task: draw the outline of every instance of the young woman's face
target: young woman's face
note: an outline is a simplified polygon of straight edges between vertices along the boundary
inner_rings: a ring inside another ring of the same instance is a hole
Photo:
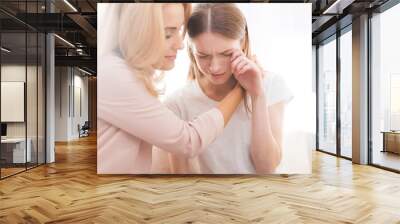
[[[240,49],[240,40],[231,39],[223,36],[217,33],[206,32],[201,34],[193,39],[193,43],[194,47],[193,51],[196,62],[200,70],[208,81],[215,85],[220,85],[226,83],[230,79],[232,75],[231,68],[231,60],[232,50],[236,49]]]
[[[163,7],[163,17],[165,33],[166,47],[164,53],[163,61],[160,70],[169,70],[173,68],[175,64],[176,55],[178,50],[183,48],[183,33],[182,33],[184,21],[184,9],[182,4],[165,4]]]

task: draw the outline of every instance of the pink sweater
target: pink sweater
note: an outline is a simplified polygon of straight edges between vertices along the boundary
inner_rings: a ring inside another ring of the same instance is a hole
[[[189,122],[180,119],[157,99],[147,91],[142,81],[138,79],[122,58],[114,53],[98,59],[98,102],[97,165],[97,174],[145,174],[151,171],[152,145],[156,146],[171,153],[183,155],[190,158],[199,154],[223,131],[224,121],[221,113],[216,107]]]

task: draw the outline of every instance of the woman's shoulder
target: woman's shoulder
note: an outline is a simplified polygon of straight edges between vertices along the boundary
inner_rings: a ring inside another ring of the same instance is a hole
[[[98,58],[98,64],[99,72],[113,70],[111,71],[120,70],[129,70],[129,68],[126,62],[123,57],[115,52],[110,52],[110,53],[103,55]]]
[[[194,80],[188,80],[184,85],[168,94],[167,97],[168,98],[174,99],[179,98],[191,98],[196,92],[196,81]]]
[[[112,52],[102,56],[98,58],[98,79],[103,80],[110,83],[117,82],[121,83],[121,81],[130,82],[137,82],[139,85],[140,83],[138,79],[135,75],[135,71],[130,67],[122,56],[116,52]]]
[[[118,96],[123,96],[127,94],[136,96],[137,97],[146,95],[150,95],[147,90],[142,80],[140,80],[133,69],[131,69],[122,57],[114,53],[102,56],[98,61],[98,71],[97,77],[98,89],[101,90],[101,95]]]
[[[264,77],[263,81],[264,83],[264,87],[267,88],[270,86],[277,86],[286,85],[286,81],[284,77],[280,74],[272,71],[264,70],[263,73],[264,73]]]
[[[265,70],[263,71],[264,75],[264,82],[272,82],[278,79],[282,79],[282,75],[279,74],[273,71],[267,70]]]
[[[196,101],[197,103],[200,98],[198,92],[196,88],[196,81],[194,80],[188,80],[183,86],[177,89],[166,95],[164,102],[167,105],[174,105],[183,108],[183,111],[189,109],[185,106],[190,105],[196,105]]]
[[[281,74],[273,72],[274,71],[264,71],[264,88],[266,92],[269,104],[271,105],[278,102],[283,101],[288,102],[293,98],[293,94],[287,83],[285,79]]]

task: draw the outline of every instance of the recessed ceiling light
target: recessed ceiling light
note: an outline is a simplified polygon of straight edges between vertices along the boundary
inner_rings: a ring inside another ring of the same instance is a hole
[[[73,11],[78,12],[78,10],[69,2],[67,1],[69,0],[64,0],[64,1]]]
[[[342,14],[344,9],[354,2],[356,0],[337,0],[327,8],[322,14]]]
[[[56,34],[53,35],[68,45],[74,48],[75,48],[75,45],[74,45],[65,39],[60,36]]]
[[[84,73],[90,76],[91,76],[93,75],[89,72],[78,67],[78,71],[79,70]]]
[[[7,53],[10,53],[12,51],[4,47],[1,47],[1,51],[3,51]]]

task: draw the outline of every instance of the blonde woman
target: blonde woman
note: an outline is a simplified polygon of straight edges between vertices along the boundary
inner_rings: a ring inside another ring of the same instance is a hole
[[[183,34],[182,30],[190,13],[190,4],[158,4],[136,3],[134,4],[116,4],[108,8],[104,4],[105,14],[110,16],[104,19],[104,26],[99,25],[98,87],[98,139],[97,170],[99,174],[128,174],[149,173],[151,168],[152,146],[158,146],[169,152],[185,157],[196,156],[221,133],[242,98],[242,91],[240,87],[235,88],[219,103],[190,121],[184,121],[178,117],[159,101],[155,81],[158,77],[156,71],[165,71],[173,68],[177,51],[183,48],[182,40]]]
[[[238,108],[222,134],[200,154],[194,158],[185,158],[178,155],[170,154],[155,149],[153,172],[158,173],[191,173],[214,174],[238,174],[255,173],[264,174],[273,173],[281,161],[282,131],[283,116],[286,103],[291,99],[292,95],[282,78],[274,73],[263,71],[251,56],[250,45],[247,26],[245,18],[241,12],[234,4],[205,3],[196,5],[189,19],[187,28],[190,39],[189,54],[191,61],[189,76],[190,80],[186,86],[167,99],[166,103],[170,109],[183,119],[189,120],[218,104],[239,82],[246,90],[249,96]]]

